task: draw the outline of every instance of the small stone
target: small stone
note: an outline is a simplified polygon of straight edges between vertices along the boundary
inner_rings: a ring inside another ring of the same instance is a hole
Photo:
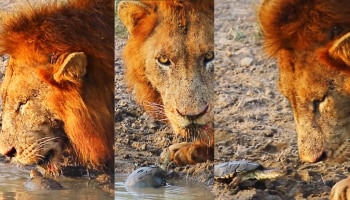
[[[275,133],[277,133],[277,129],[272,128],[272,129],[266,131],[265,134],[266,137],[270,137],[274,136]]]
[[[298,170],[297,172],[301,180],[304,181],[309,182],[311,179],[311,177],[308,171],[306,170]]]
[[[253,59],[249,57],[247,57],[243,58],[240,62],[241,67],[242,66],[245,66],[246,67],[251,65],[253,61]]]

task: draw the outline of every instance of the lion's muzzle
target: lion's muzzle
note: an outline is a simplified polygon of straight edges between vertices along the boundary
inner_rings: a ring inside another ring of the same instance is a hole
[[[209,104],[205,104],[204,106],[199,107],[194,111],[190,112],[192,111],[183,111],[179,108],[176,108],[177,113],[182,117],[186,118],[190,121],[192,122],[205,115],[207,112],[209,108]]]

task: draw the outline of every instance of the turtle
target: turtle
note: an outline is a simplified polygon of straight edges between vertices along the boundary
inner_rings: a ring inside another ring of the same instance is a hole
[[[58,190],[63,189],[63,186],[58,182],[50,178],[46,177],[45,177],[37,170],[31,170],[30,173],[30,178],[24,183],[24,187],[29,190]]]
[[[232,161],[218,164],[214,166],[214,180],[221,182],[230,182],[229,184],[234,187],[245,181],[253,179],[259,180],[272,179],[278,178],[286,174],[281,169],[266,169],[258,163],[250,161],[244,160],[239,161]]]
[[[125,186],[130,187],[142,188],[149,187],[157,188],[166,185],[166,179],[165,181],[166,172],[158,166],[154,165],[150,165],[152,166],[142,167],[138,169],[137,169],[130,174],[126,180],[125,185]]]

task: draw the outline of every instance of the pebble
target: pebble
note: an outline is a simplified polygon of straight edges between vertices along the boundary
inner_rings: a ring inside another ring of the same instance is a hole
[[[254,60],[250,57],[244,57],[244,58],[240,60],[240,65],[246,67],[251,65],[253,61]]]

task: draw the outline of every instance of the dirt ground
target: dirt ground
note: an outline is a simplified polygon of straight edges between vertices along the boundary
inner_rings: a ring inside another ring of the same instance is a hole
[[[215,116],[215,163],[244,159],[258,162],[268,168],[280,168],[286,172],[286,176],[276,180],[252,182],[243,187],[238,188],[231,188],[223,183],[214,183],[212,171],[213,163],[204,163],[193,166],[175,167],[170,170],[179,178],[185,178],[202,183],[216,195],[216,199],[328,199],[331,188],[336,182],[350,175],[349,162],[335,165],[322,162],[312,164],[299,162],[295,130],[292,111],[287,99],[280,94],[277,86],[279,73],[275,60],[267,59],[262,50],[262,43],[263,39],[256,18],[256,11],[260,2],[259,0],[215,0],[215,41],[216,45],[215,80],[216,101]],[[115,127],[116,135],[115,145],[116,173],[130,173],[138,167],[153,164],[157,164],[159,155],[163,149],[171,144],[174,139],[170,129],[165,125],[149,117],[135,104],[131,95],[127,93],[123,84],[123,70],[120,54],[127,38],[122,26],[117,18],[116,28],[117,32],[116,41],[116,117]]]

